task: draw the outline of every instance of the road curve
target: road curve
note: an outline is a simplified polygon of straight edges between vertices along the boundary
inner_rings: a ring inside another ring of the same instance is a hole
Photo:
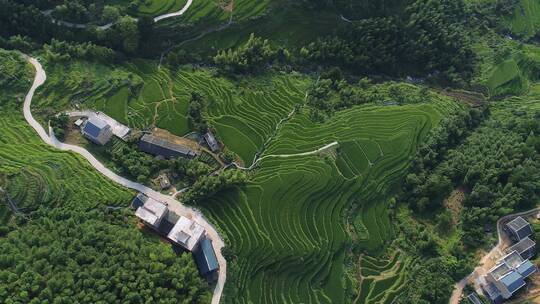
[[[212,304],[219,304],[226,278],[226,261],[220,251],[225,245],[214,226],[206,220],[199,210],[186,206],[175,200],[173,196],[169,196],[158,192],[141,184],[129,180],[116,174],[107,168],[88,151],[81,147],[62,143],[55,138],[50,129],[51,137],[45,130],[33,117],[31,111],[31,102],[36,89],[44,83],[46,79],[46,74],[41,65],[35,58],[26,57],[34,67],[36,71],[35,77],[32,85],[25,98],[23,108],[24,118],[38,134],[41,139],[46,143],[58,149],[65,151],[71,151],[79,154],[89,161],[94,168],[113,181],[123,186],[143,193],[157,200],[167,203],[169,207],[172,211],[184,216],[190,217],[206,229],[207,235],[212,241],[220,267],[218,279],[213,293]]]
[[[177,16],[184,14],[191,5],[193,1],[194,0],[188,0],[186,4],[185,4],[183,8],[176,12],[169,13],[158,16],[154,18],[154,22],[157,22],[161,20]]]
[[[90,26],[88,24],[78,23],[74,23],[66,21],[55,19],[51,16],[53,10],[47,10],[41,12],[46,16],[50,16],[53,23],[63,26],[71,28],[84,29],[88,28]],[[194,0],[188,0],[186,4],[178,11],[170,13],[163,14],[155,17],[152,21],[157,22],[169,18],[183,15],[189,8]],[[101,30],[107,30],[115,24],[111,22],[106,24],[97,26],[95,27]],[[134,18],[136,20],[138,19]]]
[[[509,219],[513,217],[522,216],[527,216],[539,212],[540,208],[535,208],[530,210],[507,215],[502,217],[498,220],[496,224],[498,240],[497,244],[482,258],[478,264],[480,265],[475,268],[472,273],[468,275],[457,283],[455,284],[454,289],[451,296],[449,300],[449,304],[458,304],[462,296],[464,287],[465,287],[469,279],[473,277],[477,271],[482,270],[484,263],[492,258],[497,252],[501,249],[502,243],[503,224]]]

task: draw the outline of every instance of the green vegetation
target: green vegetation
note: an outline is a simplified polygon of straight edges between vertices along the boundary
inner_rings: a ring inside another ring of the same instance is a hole
[[[27,124],[21,112],[23,98],[31,83],[33,70],[18,53],[0,50],[0,108],[3,114],[0,118],[0,125],[3,131],[0,140],[0,282],[0,303],[27,303],[108,302],[129,301],[133,303],[142,303],[149,299],[158,299],[166,303],[188,302],[193,303],[209,303],[211,295],[207,284],[200,276],[190,255],[177,256],[171,248],[157,239],[136,229],[136,221],[130,211],[115,210],[116,207],[127,207],[134,193],[120,188],[97,172],[83,159],[71,153],[61,152],[46,145]]]
[[[228,300],[238,303],[272,303],[283,299],[287,302],[344,302],[346,295],[343,291],[343,284],[351,286],[353,278],[343,280],[345,256],[348,247],[352,245],[354,252],[366,252],[376,261],[395,235],[388,215],[387,193],[406,171],[407,164],[419,141],[423,140],[433,126],[437,125],[444,114],[451,114],[459,107],[445,98],[434,96],[429,103],[399,106],[357,106],[336,113],[322,124],[313,122],[309,117],[307,109],[301,110],[282,126],[263,154],[264,158],[246,186],[224,191],[200,204],[224,232],[230,242],[233,254],[229,261],[229,281]],[[400,271],[410,264],[409,258],[403,257],[403,261],[390,272],[382,274],[371,284],[361,283],[369,292],[370,299],[392,299],[404,283]],[[359,228],[357,240],[351,245],[342,216],[352,205],[363,210],[353,214],[352,219]],[[272,155],[301,153],[319,148],[333,141],[339,141],[339,150],[330,149],[315,156],[272,157]],[[352,166],[364,169],[356,174],[343,173],[339,163],[345,158],[352,161]],[[356,140],[361,143],[357,148],[364,150],[365,154],[346,148],[348,143]],[[353,286],[348,292],[354,293],[361,286]]]

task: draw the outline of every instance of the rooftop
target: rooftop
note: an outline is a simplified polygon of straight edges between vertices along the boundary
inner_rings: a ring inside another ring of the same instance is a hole
[[[516,251],[520,254],[534,247],[535,246],[535,242],[528,237],[527,237],[523,239],[506,250],[511,253],[511,252]]]
[[[504,276],[500,281],[507,287],[509,292],[513,294],[516,291],[522,287],[526,284],[521,275],[516,271],[511,271],[511,272]]]
[[[152,145],[161,147],[187,155],[191,154],[195,154],[196,153],[189,148],[188,147],[173,143],[161,138],[154,136],[150,134],[145,134],[140,140],[143,142],[147,143]]]
[[[492,268],[491,270],[490,268],[489,274],[496,280],[498,280],[505,275],[511,270],[506,263],[500,263]]]
[[[194,255],[199,269],[202,275],[205,275],[219,268],[218,262],[212,245],[212,241],[206,238],[203,238],[200,243],[199,247],[194,251]]]
[[[532,274],[533,272],[534,274],[537,270],[536,266],[531,262],[528,260],[527,260],[523,262],[516,270],[521,276],[525,278]]]
[[[167,236],[172,241],[182,246],[188,250],[192,251],[198,243],[205,231],[203,227],[192,220],[187,218],[181,215],[179,219]]]
[[[472,293],[467,296],[467,297],[470,302],[474,304],[483,304],[476,293]]]
[[[219,149],[219,146],[216,139],[212,133],[210,132],[206,132],[208,133],[204,134],[204,138],[209,146],[210,148],[213,152]]]
[[[136,216],[144,221],[149,224],[156,227],[158,226],[162,218],[166,215],[167,211],[167,207],[166,205],[151,198],[147,198],[143,206],[139,207],[135,212]]]
[[[501,262],[503,262],[508,265],[508,267],[512,268],[513,269],[517,268],[518,266],[522,264],[524,260],[523,259],[517,251],[513,251],[501,259]]]
[[[513,220],[508,223],[507,224],[508,227],[515,231],[518,231],[523,228],[529,225],[529,223],[524,219],[520,216],[518,216]]]
[[[490,284],[484,285],[484,289],[491,300],[496,299],[501,296],[501,294],[499,290],[493,283],[488,283]]]
[[[97,138],[102,130],[106,128],[106,127],[110,127],[106,122],[98,118],[94,117],[90,117],[86,122],[83,127],[83,132],[95,138]]]

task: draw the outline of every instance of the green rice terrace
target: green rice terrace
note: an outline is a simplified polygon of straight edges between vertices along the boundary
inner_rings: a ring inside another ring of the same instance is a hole
[[[417,144],[440,119],[445,111],[452,111],[452,102],[442,101],[436,103],[398,107],[359,107],[341,112],[323,125],[314,125],[304,114],[300,114],[284,124],[264,155],[292,155],[314,149],[333,141],[338,141],[339,149],[327,151],[318,156],[265,157],[260,163],[247,187],[231,190],[203,203],[204,208],[225,232],[238,259],[238,302],[243,303],[277,303],[281,302],[328,303],[343,303],[345,295],[341,286],[354,283],[343,281],[345,250],[348,242],[347,225],[343,221],[343,213],[352,203],[359,204],[362,210],[354,220],[352,229],[357,231],[360,244],[371,255],[364,258],[387,266],[371,267],[371,274],[360,282],[361,288],[356,303],[390,303],[405,283],[401,273],[411,262],[407,257],[395,257],[396,267],[382,258],[385,245],[391,242],[393,234],[387,211],[387,193],[402,175]],[[235,129],[249,138],[250,130]]]
[[[235,152],[247,166],[251,164],[259,152],[261,158],[252,172],[248,185],[227,190],[199,204],[223,232],[236,258],[228,271],[229,296],[241,303],[342,303],[347,295],[343,289],[354,290],[355,303],[390,303],[406,282],[403,273],[413,262],[411,258],[387,248],[394,236],[387,209],[389,193],[406,171],[409,162],[419,144],[444,116],[450,115],[460,107],[451,99],[430,93],[428,102],[394,105],[364,105],[337,112],[323,123],[312,122],[304,105],[308,88],[317,80],[304,75],[272,73],[236,81],[216,76],[212,69],[184,67],[175,71],[157,67],[150,62],[137,61],[118,67],[89,64],[79,61],[66,66],[47,65],[48,79],[36,102],[36,112],[54,112],[76,105],[100,110],[132,127],[144,129],[154,124],[181,136],[191,131],[186,115],[190,92],[198,92],[208,100],[207,118],[226,147]],[[344,279],[344,264],[350,263],[347,251],[351,232],[366,253],[357,267],[361,276],[354,274]],[[343,216],[353,204],[361,209],[356,216],[345,222]],[[338,144],[313,155],[295,156],[318,149],[333,142]],[[418,90],[408,84],[407,90]],[[62,95],[57,94],[62,86]]]

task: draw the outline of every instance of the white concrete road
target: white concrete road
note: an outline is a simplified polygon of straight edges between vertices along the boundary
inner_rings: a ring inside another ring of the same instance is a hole
[[[88,151],[82,147],[61,143],[54,136],[50,129],[51,137],[45,130],[33,117],[31,111],[31,102],[36,89],[44,83],[46,79],[46,74],[41,65],[36,59],[27,57],[29,62],[34,66],[36,73],[33,83],[25,98],[23,109],[24,116],[26,120],[35,130],[44,142],[58,149],[65,151],[71,151],[79,154],[89,161],[94,168],[113,181],[123,186],[143,193],[157,200],[167,203],[169,207],[172,211],[184,216],[191,218],[204,227],[208,236],[212,241],[220,267],[218,279],[213,293],[212,304],[219,304],[226,278],[226,261],[220,251],[225,245],[214,226],[206,220],[200,211],[186,206],[175,200],[173,196],[169,196],[158,192],[141,184],[129,180],[116,174],[106,167],[100,162]]]
[[[194,0],[188,0],[186,4],[185,4],[183,8],[176,12],[169,13],[158,16],[154,18],[154,22],[157,22],[161,20],[173,17],[180,16],[186,12],[187,10],[191,5],[193,1]]]
[[[178,11],[170,13],[163,14],[155,17],[153,20],[156,22],[169,18],[183,15],[189,8],[194,0],[188,0],[186,4]],[[51,16],[53,23],[63,26],[73,28],[84,29],[90,26],[88,24],[78,23],[74,23],[66,21],[60,20],[55,19]],[[108,29],[114,25],[114,23],[107,23],[107,24],[96,26],[99,30],[104,30]],[[52,14],[53,10],[52,9],[41,12],[48,17]],[[138,18],[133,18],[136,19]]]

